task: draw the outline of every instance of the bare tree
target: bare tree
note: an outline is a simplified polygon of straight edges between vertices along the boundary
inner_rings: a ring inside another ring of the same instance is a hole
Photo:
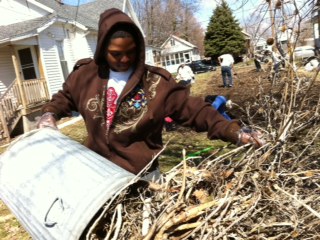
[[[245,29],[252,37],[253,40],[261,37],[268,38],[274,38],[276,44],[273,46],[278,48],[279,52],[285,55],[285,53],[295,48],[296,44],[302,44],[306,38],[313,36],[311,27],[310,29],[311,19],[311,14],[314,10],[317,1],[313,0],[307,0],[303,1],[297,0],[267,0],[256,6],[255,10],[244,22]],[[288,41],[284,44],[281,45],[281,36],[285,36]]]
[[[171,35],[175,35],[192,43],[198,47],[201,52],[203,52],[203,45],[204,31],[194,15],[199,10],[199,0],[133,0],[132,3],[144,30],[146,35],[146,41],[148,45],[159,46]]]

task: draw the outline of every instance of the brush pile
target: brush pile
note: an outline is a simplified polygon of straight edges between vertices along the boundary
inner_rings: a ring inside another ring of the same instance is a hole
[[[198,164],[191,158],[184,158],[180,164],[168,172],[163,174],[161,181],[154,183],[137,181],[126,188],[105,205],[84,234],[83,239],[142,239],[146,240],[211,239],[230,239],[234,240],[247,239],[320,239],[320,164],[319,85],[314,91],[318,70],[312,78],[296,77],[278,79],[267,93],[261,90],[254,101],[237,108],[243,112],[242,120],[263,133],[267,143],[258,150],[249,145],[234,148],[226,153],[219,149]]]

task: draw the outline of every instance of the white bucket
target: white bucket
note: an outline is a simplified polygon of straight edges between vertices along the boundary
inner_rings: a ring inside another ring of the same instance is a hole
[[[44,128],[27,134],[10,146],[6,152],[1,155],[0,160],[0,197],[29,233],[33,239],[49,239],[68,240],[79,239],[89,222],[105,203],[135,178],[133,174],[121,168],[77,142],[67,137],[60,132],[49,128]]]

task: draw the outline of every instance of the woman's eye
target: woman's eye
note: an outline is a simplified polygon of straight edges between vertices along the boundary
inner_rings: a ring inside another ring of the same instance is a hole
[[[116,52],[112,52],[111,55],[116,58],[121,56],[122,54],[123,53]]]

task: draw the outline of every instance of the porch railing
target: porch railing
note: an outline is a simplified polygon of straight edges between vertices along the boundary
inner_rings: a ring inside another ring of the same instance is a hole
[[[10,85],[5,93],[0,96],[0,139],[6,138],[10,138],[10,134],[18,122],[21,116],[25,114],[34,107],[39,106],[50,99],[48,91],[47,84],[45,79],[36,79],[32,80],[24,80],[21,87],[22,91],[21,92],[17,79]],[[23,106],[23,97],[25,100],[25,106]]]
[[[35,80],[24,80],[23,83],[23,90],[25,94],[27,107],[29,107],[32,105],[41,103],[41,102],[49,100],[49,95],[48,90],[47,83],[45,79],[37,79]]]

